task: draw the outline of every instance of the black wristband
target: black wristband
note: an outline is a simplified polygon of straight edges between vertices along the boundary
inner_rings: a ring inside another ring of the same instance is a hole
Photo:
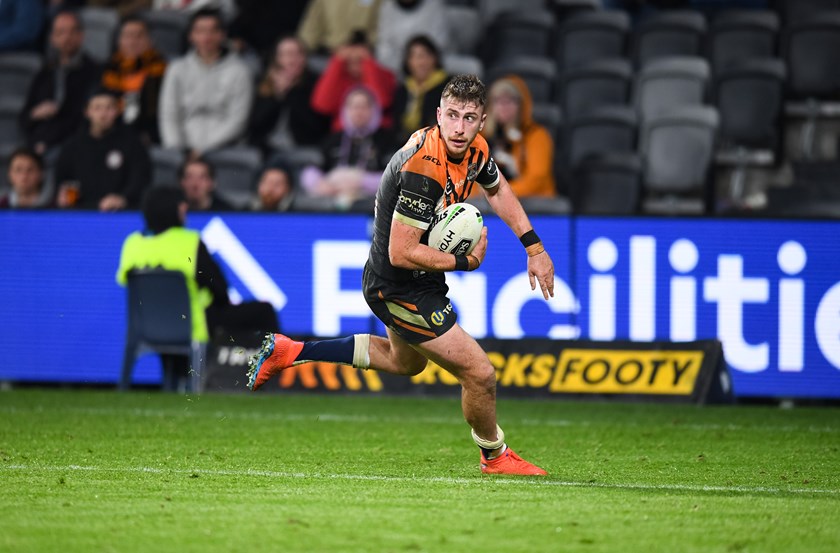
[[[531,229],[519,237],[520,241],[524,247],[528,247],[541,242],[535,231]]]
[[[455,271],[469,271],[469,261],[466,255],[454,255],[455,259]]]

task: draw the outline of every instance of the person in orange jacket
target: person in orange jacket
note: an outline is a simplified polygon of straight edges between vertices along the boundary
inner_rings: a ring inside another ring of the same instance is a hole
[[[553,170],[554,142],[547,129],[533,120],[532,113],[533,103],[531,95],[525,82],[517,76],[507,75],[494,82],[489,91],[488,119],[482,133],[490,144],[496,162],[502,172],[509,181],[514,193],[519,197],[539,196],[550,197],[557,195]]]

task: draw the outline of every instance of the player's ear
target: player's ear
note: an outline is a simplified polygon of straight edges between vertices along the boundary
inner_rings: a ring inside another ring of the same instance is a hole
[[[438,125],[442,124],[441,123],[441,109],[439,105],[436,109],[436,116]]]
[[[487,116],[487,115],[485,112],[481,117],[481,123],[480,121],[479,131],[483,130],[483,128],[485,124]]]

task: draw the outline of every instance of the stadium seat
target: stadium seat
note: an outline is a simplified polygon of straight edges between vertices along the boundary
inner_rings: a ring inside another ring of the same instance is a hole
[[[709,196],[712,192],[708,181],[709,171],[714,150],[716,133],[719,125],[719,117],[716,108],[704,106],[683,106],[665,114],[658,115],[643,123],[641,137],[641,147],[644,163],[644,190],[643,211],[649,213],[672,214],[702,214],[712,207]]]
[[[477,9],[473,6],[448,3],[445,7],[446,13],[446,18],[449,24],[450,36],[450,51],[459,54],[476,55],[481,37],[480,16]]]
[[[837,70],[836,54],[840,49],[840,11],[823,12],[823,13],[792,25],[786,30],[783,48],[788,71],[788,94],[791,100],[786,106],[786,113],[793,118],[804,118],[806,122],[802,131],[800,154],[807,159],[813,157],[816,140],[817,120],[828,117],[835,118],[840,116],[840,106],[837,102],[840,97],[840,74]]]
[[[685,105],[704,105],[710,74],[709,64],[705,59],[693,57],[666,57],[653,60],[646,64],[637,75],[634,93],[634,104],[643,120]]]
[[[10,187],[10,184],[8,180],[8,172],[10,159],[11,155],[15,148],[15,146],[11,144],[4,144],[0,143],[0,195],[4,195]]]
[[[262,154],[257,148],[244,147],[233,147],[217,150],[209,153],[204,157],[213,167],[215,171],[217,189],[220,195],[237,207],[244,207],[253,199],[257,179],[262,166]]]
[[[544,57],[517,57],[507,59],[494,65],[490,72],[490,83],[501,77],[510,74],[516,75],[523,79],[529,88],[534,102],[550,102],[554,97],[554,91],[556,79],[556,67],[553,61]]]
[[[18,115],[23,106],[24,102],[20,99],[5,97],[7,98],[0,98],[0,145],[5,145],[16,146],[21,142],[21,138],[18,122]]]
[[[169,60],[174,59],[184,54],[186,50],[186,36],[189,23],[189,17],[187,13],[174,10],[149,10],[141,13],[148,26],[149,33],[155,48]]]
[[[636,30],[634,44],[634,59],[638,67],[643,67],[649,61],[659,57],[678,56],[698,56],[702,55],[703,42],[706,31],[706,21],[704,16],[698,12],[687,10],[675,10],[656,13],[643,20]]]
[[[114,48],[115,34],[119,25],[119,16],[115,9],[92,7],[85,7],[78,11],[84,26],[84,49],[86,53],[98,62],[103,63],[110,57]]]
[[[556,145],[559,139],[563,121],[563,116],[560,107],[552,103],[534,103],[532,110],[532,114],[534,121],[543,126],[548,130],[554,140]]]
[[[178,173],[185,160],[185,156],[181,150],[165,148],[154,144],[149,150],[151,160],[153,169],[152,186],[166,186],[175,187],[179,186],[179,182]]]
[[[444,54],[442,63],[446,71],[451,75],[462,74],[472,74],[477,75],[481,79],[484,75],[484,67],[481,61],[478,57],[472,55],[456,54]]]
[[[27,96],[30,84],[42,65],[42,57],[35,53],[26,52],[12,53],[0,53],[0,98],[7,98],[17,99],[23,102]]]
[[[562,75],[560,85],[560,103],[564,114],[583,114],[595,108],[606,105],[622,105],[628,103],[630,96],[633,68],[627,60],[621,59],[604,59],[591,62],[583,66],[567,71]]]
[[[204,370],[204,357],[205,345],[192,340],[191,307],[184,275],[180,272],[158,269],[132,270],[128,275],[127,305],[128,327],[119,389],[126,390],[131,386],[133,368],[138,357],[143,353],[149,351],[161,354],[184,355],[190,357],[191,373],[185,384],[188,390],[198,393],[202,390],[201,380]],[[164,390],[175,391],[178,387],[178,376],[170,367],[164,366],[163,384]]]
[[[709,58],[713,71],[717,73],[726,69],[731,65],[751,58],[769,58],[777,56],[777,42],[779,30],[779,19],[775,12],[758,10],[744,10],[722,12],[713,21],[708,37],[709,51]]]
[[[515,10],[522,12],[532,12],[544,9],[544,0],[477,0],[477,7],[480,15],[482,32],[484,32],[497,17],[500,12]]]
[[[732,200],[740,201],[744,192],[747,167],[772,166],[776,160],[776,153],[780,148],[780,124],[784,101],[785,66],[780,59],[752,59],[726,69],[715,78],[714,96],[720,117],[719,148],[715,158],[718,165],[734,166],[729,183],[729,194]]]
[[[629,15],[621,11],[594,11],[575,14],[567,18],[560,26],[554,43],[553,52],[560,73],[601,59],[625,57],[627,40],[630,27]]]
[[[486,65],[491,65],[501,60],[523,56],[548,57],[554,29],[554,21],[553,14],[545,10],[522,11],[521,10],[500,12],[495,20],[484,34],[484,43],[482,47],[483,58]]]
[[[564,158],[567,170],[573,173],[576,165],[589,155],[613,152],[634,152],[636,148],[636,139],[638,132],[638,122],[636,114],[632,108],[624,106],[605,106],[573,118],[566,128],[566,137],[564,142],[565,150]]]
[[[782,20],[788,25],[813,18],[817,13],[829,10],[840,10],[840,0],[776,0],[776,4],[781,15]]]
[[[575,168],[572,183],[572,198],[576,213],[595,215],[631,215],[637,212],[641,195],[642,163],[640,156],[632,152],[610,152],[586,156]]]

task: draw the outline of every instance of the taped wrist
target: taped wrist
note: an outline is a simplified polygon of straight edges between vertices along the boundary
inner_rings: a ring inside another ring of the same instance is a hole
[[[370,349],[370,334],[354,334],[353,366],[357,368],[365,369],[369,368],[370,364],[369,347]]]
[[[533,229],[531,229],[519,237],[520,241],[525,248],[532,246],[541,242],[541,240]]]
[[[494,450],[503,446],[505,442],[505,436],[503,431],[498,425],[496,426],[497,440],[486,440],[480,437],[476,434],[475,429],[471,430],[471,434],[474,441],[479,448],[490,450]]]

